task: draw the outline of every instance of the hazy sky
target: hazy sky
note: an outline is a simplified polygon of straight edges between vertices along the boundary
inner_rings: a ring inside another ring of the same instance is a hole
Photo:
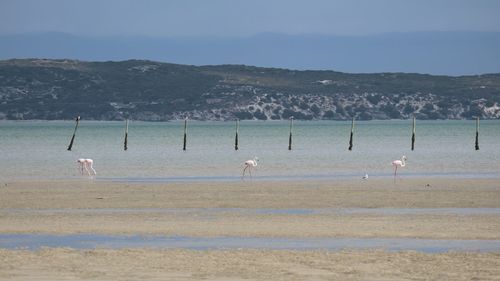
[[[265,32],[296,34],[312,33],[317,34],[361,35],[391,32],[426,31],[447,31],[451,30],[470,31],[500,31],[500,1],[492,0],[303,0],[135,0],[0,0],[0,34],[52,31],[64,32],[79,35],[98,36],[121,35],[172,36],[247,36]]]

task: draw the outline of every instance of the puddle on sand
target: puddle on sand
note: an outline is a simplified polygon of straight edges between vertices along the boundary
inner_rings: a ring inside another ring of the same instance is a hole
[[[500,215],[500,208],[344,208],[340,209],[337,209],[338,213],[343,214],[365,214],[388,215],[426,215],[430,214],[435,215],[460,215],[464,216],[471,215]]]
[[[38,234],[0,234],[0,248],[37,250],[43,247],[66,247],[78,249],[109,248],[117,249],[122,248],[148,248],[159,249],[178,248],[202,250],[215,249],[238,249],[242,248],[257,249],[269,249],[316,250],[320,249],[333,251],[345,249],[355,249],[359,250],[370,249],[382,249],[390,251],[398,251],[411,250],[423,252],[434,253],[453,251],[496,252],[500,251],[500,240],[443,240],[421,239],[391,238],[275,238],[253,237],[192,237],[176,236],[114,235],[84,234],[60,235]]]
[[[215,215],[224,213],[228,213],[240,215],[314,215],[318,214],[325,215],[331,214],[336,215],[365,214],[363,215],[426,215],[430,214],[435,215],[460,215],[464,216],[471,215],[500,215],[500,208],[315,208],[276,209],[266,208],[98,208],[96,209],[0,209],[0,214],[5,213],[22,213],[27,214],[31,213],[46,214],[58,213],[77,214],[126,214],[149,213],[176,214],[183,214],[187,215],[194,214],[198,214]]]

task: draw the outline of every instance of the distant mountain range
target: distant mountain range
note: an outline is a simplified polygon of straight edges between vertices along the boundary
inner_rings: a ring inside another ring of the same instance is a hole
[[[184,38],[180,37],[166,38],[138,37],[86,37],[60,33],[44,33],[0,35],[0,59],[29,58],[72,59],[90,61],[117,61],[133,59],[140,59],[194,65],[240,64],[303,70],[333,70],[352,73],[398,72],[444,75],[469,75],[491,73],[500,73],[500,32],[412,32],[410,33],[394,33],[366,36],[300,35],[289,35],[269,33],[260,34],[250,37],[206,37]]]
[[[351,74],[332,71],[304,71],[236,65],[196,66],[165,63],[141,60],[131,60],[116,62],[90,62],[71,60],[28,59],[0,60],[0,119],[71,119],[79,115],[85,119],[108,120],[121,120],[125,118],[154,121],[182,119],[186,117],[199,120],[231,120],[235,119],[274,120],[293,118],[308,120],[326,119],[341,120],[353,118],[364,120],[379,119],[403,119],[415,116],[419,119],[463,119],[479,117],[493,119],[500,119],[500,74],[491,74],[455,77],[400,73]]]

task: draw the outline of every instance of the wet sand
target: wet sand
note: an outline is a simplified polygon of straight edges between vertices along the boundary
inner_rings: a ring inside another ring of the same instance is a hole
[[[470,216],[454,215],[381,215],[360,214],[348,215],[284,215],[234,214],[228,211],[210,215],[203,214],[201,211],[187,214],[181,213],[142,212],[138,213],[131,212],[103,214],[93,213],[40,213],[34,212],[24,213],[0,211],[0,233],[44,233],[61,234],[84,233],[119,234],[146,234],[176,236],[199,236],[206,237],[229,236],[258,237],[359,237],[364,238],[379,237],[440,239],[500,239],[500,216],[490,215],[474,215]]]
[[[500,182],[496,179],[401,179],[395,184],[389,179],[370,180],[270,182],[265,181],[190,183],[118,183],[86,180],[31,182],[4,182],[0,184],[0,233],[53,233],[153,234],[175,236],[298,237],[333,237],[463,239],[500,239],[500,218],[499,214],[407,213],[369,213],[370,208],[500,208]],[[451,253],[427,254],[414,252],[356,251],[343,252],[270,250],[208,250],[106,249],[77,250],[54,248],[32,252],[20,250],[0,250],[0,279],[13,280],[32,280],[36,275],[38,280],[97,280],[161,279],[166,280],[384,280],[498,280],[500,264],[500,253]],[[322,208],[368,208],[367,212],[347,213],[253,212],[248,210],[273,209],[318,209]]]
[[[139,184],[115,183],[94,181],[48,182],[22,182],[10,183],[0,189],[0,233],[53,233],[154,234],[188,236],[298,237],[385,237],[441,239],[500,239],[500,216],[493,214],[481,214],[467,215],[443,213],[423,214],[372,213],[368,211],[359,213],[308,214],[294,213],[267,213],[236,211],[232,208],[252,210],[277,209],[363,208],[500,208],[500,185],[497,180],[430,180],[412,179],[394,183],[390,180],[322,182],[259,182]],[[106,208],[115,212],[105,212]],[[161,212],[169,208],[171,212]]]
[[[325,181],[260,181],[165,183],[125,183],[87,180],[57,181],[34,181],[4,182],[0,183],[0,209],[13,208],[47,209],[54,208],[235,208],[325,208],[331,207],[346,208],[352,207],[375,208],[387,207],[440,208],[458,207],[459,208],[500,207],[500,179],[399,179],[396,184],[389,178],[385,179]]]

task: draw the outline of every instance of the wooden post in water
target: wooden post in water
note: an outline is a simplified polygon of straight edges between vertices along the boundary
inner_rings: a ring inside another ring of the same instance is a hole
[[[292,135],[293,123],[294,117],[292,117],[294,116],[290,117],[290,126],[289,137],[289,141],[288,150],[292,150]]]
[[[351,151],[352,149],[353,143],[353,139],[354,123],[354,118],[352,118],[351,128],[350,135],[349,145],[348,150]]]
[[[476,131],[475,146],[475,150],[479,150],[479,144],[478,140],[479,132],[479,117],[477,117],[476,122]]]
[[[77,116],[75,122],[76,120],[76,126],[75,124],[74,132],[70,141],[70,143],[67,149],[69,151],[71,151],[74,141],[77,129],[79,124],[80,118],[80,116]]]
[[[125,129],[124,144],[124,150],[126,151],[128,148],[128,127],[129,121],[130,120],[126,119]]]
[[[414,149],[415,138],[416,126],[416,120],[414,116],[413,119],[413,128],[412,132],[411,147],[412,152]]]
[[[239,123],[239,119],[236,119],[236,125],[235,140],[235,150],[238,150],[238,139]]]
[[[187,122],[188,118],[186,117],[184,121],[184,131],[183,144],[183,148],[184,152],[186,150],[187,134]]]

